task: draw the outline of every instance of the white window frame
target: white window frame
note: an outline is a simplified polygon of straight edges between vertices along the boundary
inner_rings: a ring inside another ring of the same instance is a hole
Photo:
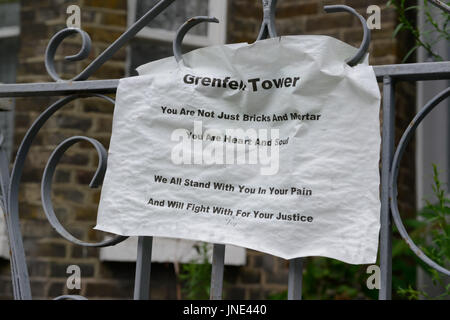
[[[4,38],[19,37],[20,35],[20,21],[18,26],[8,26],[0,27],[0,38]],[[20,6],[20,2],[18,0],[17,2],[5,3],[0,3],[0,6],[9,4],[10,5],[15,4],[19,6]]]
[[[227,43],[226,42],[227,19],[228,1],[224,0],[209,0],[208,7],[208,15],[217,18],[220,23],[208,23],[207,28],[207,36],[203,36],[191,34],[188,33],[184,38],[183,43],[190,46],[199,47],[223,44]],[[172,42],[175,37],[176,32],[158,28],[144,27],[136,36],[140,38],[165,42]],[[137,0],[128,0],[128,26],[132,25],[136,19]]]
[[[195,248],[195,245],[201,245],[201,242],[191,240],[167,238],[154,237],[152,248],[152,263],[201,263],[203,260]],[[100,260],[105,261],[128,262],[135,262],[137,255],[137,247],[138,241],[137,237],[131,237],[126,240],[114,246],[100,249]],[[238,266],[246,264],[246,252],[245,248],[230,245],[226,245],[225,256],[225,264],[228,265]],[[211,263],[213,244],[207,244],[209,262]]]
[[[19,37],[20,35],[20,27],[18,26],[10,26],[6,27],[0,27],[0,38],[4,38]]]

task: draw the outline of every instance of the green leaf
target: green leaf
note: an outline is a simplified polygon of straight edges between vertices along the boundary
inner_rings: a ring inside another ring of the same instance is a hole
[[[403,59],[402,63],[405,63],[408,59],[419,47],[420,46],[415,45],[417,46],[415,46],[411,49],[410,49]]]
[[[407,11],[418,9],[421,7],[419,6],[416,5],[409,7],[404,10]]]
[[[393,33],[393,37],[396,37],[398,33],[402,30],[403,30],[404,26],[404,23],[399,23],[395,29]]]

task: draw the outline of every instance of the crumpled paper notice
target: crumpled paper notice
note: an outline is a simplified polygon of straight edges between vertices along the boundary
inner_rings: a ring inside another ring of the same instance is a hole
[[[150,63],[139,68],[140,76],[119,80],[107,169],[103,185],[96,229],[127,236],[151,236],[188,239],[241,246],[288,259],[307,256],[324,256],[355,264],[367,264],[376,262],[380,222],[379,175],[380,127],[379,122],[380,94],[374,72],[366,61],[352,68],[344,61],[354,55],[356,49],[336,39],[325,36],[287,36],[257,42],[207,47],[185,54],[179,63],[172,57]]]

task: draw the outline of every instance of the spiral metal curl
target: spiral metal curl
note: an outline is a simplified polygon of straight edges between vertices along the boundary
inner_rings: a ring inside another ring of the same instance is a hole
[[[181,47],[184,37],[191,28],[203,22],[215,23],[219,23],[218,19],[214,17],[201,16],[198,16],[191,18],[188,20],[177,30],[175,38],[173,42],[173,53],[176,60],[178,62],[182,60],[182,54]]]
[[[161,0],[151,9],[136,22],[93,61],[79,74],[69,81],[81,81],[87,79],[96,71],[130,40],[142,29],[148,25],[152,20],[173,3],[176,0]],[[91,43],[89,35],[80,29],[76,28],[68,28],[58,32],[51,40],[48,45],[45,56],[45,64],[48,72],[54,81],[67,81],[60,78],[56,72],[55,67],[55,54],[58,47],[65,38],[76,33],[80,34],[83,40],[80,52],[72,56],[65,57],[66,60],[71,61],[77,61],[86,58],[89,54]]]
[[[113,100],[103,95],[93,94],[73,95],[62,98],[52,105],[37,118],[26,134],[19,148],[10,177],[6,159],[0,143],[0,187],[2,191],[2,198],[0,203],[4,208],[11,249],[11,268],[14,298],[19,299],[31,299],[31,292],[24,249],[19,220],[19,210],[18,191],[26,158],[35,137],[44,124],[55,112],[68,103],[78,98],[99,97],[107,100],[114,104]],[[65,150],[75,143],[83,140],[89,142],[96,148],[99,155],[99,165],[90,186],[95,187],[102,183],[106,167],[106,149],[96,140],[84,137],[73,137],[66,140],[57,147],[50,158],[45,170],[41,192],[45,213],[51,224],[61,236],[72,242],[83,246],[98,247],[110,246],[121,242],[128,237],[117,236],[112,239],[96,243],[87,243],[77,239],[64,229],[55,216],[51,200],[51,183],[56,165]],[[173,3],[176,0],[160,0],[93,61],[79,74],[68,81],[81,81],[86,80],[142,29],[148,25],[152,20]],[[79,28],[67,28],[56,33],[49,42],[45,55],[45,66],[50,77],[57,82],[65,81],[57,74],[55,66],[55,55],[60,44],[69,36],[76,34],[81,35],[82,41],[81,49],[77,54],[64,57],[68,61],[79,61],[88,57],[91,49],[91,40],[88,34]],[[55,299],[64,298],[79,300],[79,296],[63,296]]]
[[[15,161],[11,179],[5,177],[2,171],[2,193],[5,198],[3,203],[10,215],[12,225],[14,230],[19,230],[11,237],[13,251],[12,264],[17,282],[13,280],[15,295],[21,298],[31,298],[20,230],[18,216],[18,189],[25,160],[32,142],[43,124],[60,108],[75,99],[96,96],[114,103],[112,99],[102,95],[91,94],[93,95],[74,95],[63,98],[51,106],[38,118],[30,129],[22,142]],[[111,240],[98,243],[85,243],[75,238],[63,228],[55,216],[50,196],[52,178],[57,164],[64,153],[70,146],[80,141],[87,141],[95,147],[99,156],[99,165],[90,186],[94,187],[102,182],[106,166],[106,152],[104,148],[98,141],[85,137],[73,137],[64,141],[55,149],[46,166],[41,190],[45,212],[52,226],[65,238],[74,243],[86,246],[103,246],[116,244],[126,239],[126,237],[117,237]],[[75,81],[86,80],[119,50],[126,42],[132,38],[153,19],[176,0],[161,0],[139,20],[134,24],[78,75],[70,80]],[[63,81],[55,71],[55,56],[57,49],[65,38],[76,33],[80,34],[82,38],[82,47],[76,55],[64,57],[68,61],[78,61],[88,57],[91,45],[91,40],[88,34],[79,29],[66,29],[57,33],[51,40],[46,50],[45,63],[49,75],[56,81]],[[275,12],[276,0],[263,0],[264,17],[258,38],[258,40],[277,36],[275,28]],[[367,51],[370,40],[370,32],[366,30],[367,25],[363,23],[364,31],[364,40],[356,56],[348,61],[348,65],[354,65],[360,62]],[[76,300],[84,300],[86,297],[66,295],[55,298],[55,300],[71,299]],[[332,6],[324,9],[328,12],[347,11],[354,13],[349,10]],[[178,43],[180,48],[183,34]],[[181,50],[179,50],[178,60],[181,56]],[[359,17],[361,22],[366,22]],[[209,18],[211,22],[217,22]],[[9,188],[3,187],[9,184]],[[174,55],[176,56],[174,44]]]
[[[75,34],[81,35],[82,41],[82,47],[79,52],[75,55],[65,57],[65,60],[70,61],[77,61],[82,60],[88,57],[91,49],[91,39],[88,33],[78,28],[67,28],[60,31],[53,36],[48,45],[45,54],[45,65],[48,73],[53,80],[58,81],[64,81],[60,78],[55,69],[55,56],[58,46],[62,43],[65,38]],[[76,75],[71,81],[82,80],[86,80],[81,78],[81,75]]]
[[[328,6],[325,6],[324,9],[326,13],[347,12],[358,18],[361,23],[364,32],[363,39],[362,43],[356,53],[353,57],[346,60],[347,64],[352,67],[362,62],[364,59],[369,49],[370,44],[371,40],[371,30],[367,27],[367,22],[363,16],[359,14],[356,10],[351,7],[344,5],[332,5]]]
[[[80,98],[98,97],[106,100],[114,104],[114,100],[106,96],[99,94],[79,94],[68,96],[60,99],[45,110],[34,122],[27,132],[19,147],[14,163],[7,192],[7,200],[6,204],[8,209],[6,213],[8,222],[8,228],[11,250],[11,254],[13,281],[14,296],[18,299],[31,299],[31,292],[24,249],[21,234],[19,218],[19,188],[23,172],[24,165],[31,146],[36,136],[42,127],[50,117],[64,106],[73,101]],[[103,246],[116,244],[126,239],[125,237],[119,238],[115,237],[109,242],[103,242],[95,244],[87,244],[87,246]],[[2,180],[8,181],[8,177],[5,178],[2,171]],[[82,245],[86,244],[75,242]]]
[[[107,152],[101,143],[94,139],[81,136],[74,136],[63,141],[54,151],[50,157],[45,168],[41,186],[41,195],[43,207],[48,220],[54,229],[63,237],[69,241],[78,245],[89,247],[102,247],[111,246],[120,243],[129,237],[118,236],[96,243],[90,243],[79,240],[68,232],[61,224],[55,214],[51,198],[52,182],[56,167],[65,152],[73,145],[79,142],[84,141],[88,142],[94,146],[97,151],[99,159],[99,165],[89,186],[92,188],[96,188],[102,184],[106,170],[107,160]]]

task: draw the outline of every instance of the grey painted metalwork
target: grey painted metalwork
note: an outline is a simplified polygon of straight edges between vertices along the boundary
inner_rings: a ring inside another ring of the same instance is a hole
[[[138,242],[135,279],[134,298],[136,300],[148,300],[149,298],[150,281],[151,265],[152,247],[153,241],[153,237],[138,236]]]
[[[66,151],[73,145],[82,141],[88,142],[96,148],[99,160],[99,165],[89,186],[91,188],[97,188],[102,184],[106,170],[107,158],[107,152],[101,143],[94,139],[81,136],[75,136],[65,140],[60,144],[57,147],[51,155],[48,161],[44,171],[41,187],[41,195],[44,211],[49,222],[56,231],[64,238],[69,241],[78,245],[89,247],[104,247],[118,244],[129,237],[118,236],[96,243],[90,243],[79,240],[70,234],[60,223],[54,212],[51,197],[52,183],[57,164]],[[105,97],[106,99],[110,100],[109,98]]]
[[[119,81],[117,78],[112,80],[78,81],[75,82],[71,81],[66,82],[46,83],[15,84],[5,84],[0,86],[0,98],[7,97],[21,97],[44,96],[57,96],[75,94],[89,94],[100,93],[107,94],[116,92]]]
[[[430,0],[431,3],[438,8],[450,14],[450,6],[443,2],[444,1],[436,0]]]
[[[393,160],[389,181],[389,192],[392,215],[399,232],[416,256],[432,268],[450,277],[450,270],[444,267],[439,265],[424,254],[422,250],[418,248],[414,242],[410,237],[403,224],[399,212],[397,200],[397,181],[400,164],[401,159],[408,144],[417,128],[423,120],[433,109],[450,96],[450,86],[448,88],[436,96],[423,108],[419,112],[414,118],[404,133],[399,143]]]
[[[432,63],[418,63],[377,66],[373,67],[378,81],[383,81],[384,77],[388,76],[395,80],[410,81],[420,81],[433,80],[450,79],[450,62],[434,62]]]
[[[214,244],[213,248],[212,271],[211,275],[210,296],[210,300],[222,300],[223,279],[224,269],[225,249],[225,245],[221,244]],[[191,28],[200,23],[205,22],[215,23],[219,23],[218,19],[214,17],[198,16],[190,19],[183,24],[177,31],[175,38],[173,42],[173,53],[176,60],[178,62],[182,61],[182,53],[181,48],[183,39],[186,34]]]
[[[0,135],[0,187],[2,192],[1,205],[5,215],[6,225],[10,242],[12,283],[15,299],[31,299],[31,292],[19,221],[18,191],[27,154],[39,130],[54,113],[69,103],[79,99],[94,97],[105,99],[114,105],[114,100],[103,95],[116,92],[119,80],[84,81],[91,75],[120,48],[175,0],[161,0],[113,43],[78,75],[70,81],[65,81],[59,78],[54,67],[54,55],[60,43],[69,35],[76,33],[80,34],[83,40],[81,49],[75,56],[65,57],[69,61],[76,61],[88,57],[91,39],[84,31],[76,29],[66,29],[59,32],[51,39],[46,52],[45,63],[49,74],[57,83],[17,84],[0,85],[0,97],[65,96],[47,108],[35,121],[26,134],[20,145],[10,176],[8,159],[6,155],[2,137]],[[416,255],[433,268],[448,275],[449,271],[426,257],[411,240],[403,226],[397,206],[397,187],[396,182],[399,163],[408,142],[418,125],[435,106],[449,95],[448,89],[431,101],[416,117],[405,133],[394,156],[395,102],[394,88],[395,82],[407,80],[412,81],[446,79],[450,79],[450,62],[379,66],[373,67],[378,81],[384,81],[382,158],[381,179],[381,222],[380,245],[381,287],[378,299],[391,299],[392,265],[391,244],[392,230],[390,215],[390,210],[400,233]],[[81,141],[89,142],[97,151],[99,158],[99,164],[90,186],[97,187],[102,183],[106,167],[107,152],[99,142],[88,137],[76,136],[67,139],[58,145],[50,157],[44,172],[41,189],[44,210],[50,223],[61,236],[77,245],[98,247],[114,245],[127,238],[119,236],[96,243],[87,243],[73,237],[59,222],[54,212],[51,200],[52,179],[57,165],[64,152],[73,145]],[[153,237],[139,237],[136,267],[134,299],[149,299],[152,244]],[[222,295],[225,260],[225,245],[215,243],[213,250],[211,282],[211,299],[221,299]],[[288,299],[301,299],[302,291],[302,271],[305,258],[290,259],[288,286]],[[330,12],[347,11],[359,18],[364,28],[364,38],[356,55],[348,60],[348,64],[355,65],[365,57],[370,41],[370,33],[363,18],[352,8],[345,6],[326,6],[325,11]],[[276,0],[262,0],[264,16],[257,40],[277,36],[275,28],[275,14]],[[197,17],[190,20],[179,29],[174,44],[174,56],[179,62],[182,58],[181,45],[183,37],[193,25],[202,22],[218,22],[214,18],[204,17]],[[55,300],[84,300],[85,297],[66,295],[55,298]]]
[[[78,95],[73,95],[61,99],[51,106],[36,120],[28,131],[19,148],[12,171],[11,180],[9,180],[9,172],[2,172],[2,186],[9,181],[9,188],[6,194],[8,198],[3,201],[6,205],[5,213],[10,241],[13,290],[15,299],[31,299],[31,292],[19,219],[18,192],[24,164],[30,147],[36,135],[47,119],[63,106],[70,102],[84,96]],[[129,40],[133,38],[136,34],[175,0],[163,0],[159,2],[112,44],[84,70],[72,80],[85,80],[91,75],[118,50]],[[44,204],[44,208],[51,224],[63,237],[77,244],[87,246],[104,246],[113,245],[123,241],[127,237],[118,237],[95,244],[81,242],[69,234],[59,223],[54,214],[50,199],[51,184],[47,178],[52,176],[52,168],[65,150],[74,140],[64,142],[56,149],[45,171],[49,174],[43,176],[45,183],[42,184],[42,196],[49,196]],[[55,73],[54,62],[54,54],[64,38],[76,32],[81,34],[83,42],[81,51],[77,55],[66,57],[66,60],[75,61],[87,57],[90,46],[90,38],[84,31],[72,29],[66,29],[57,33],[51,40],[46,51],[45,63],[50,76],[57,81],[64,81]],[[105,165],[100,165],[98,179],[103,180],[103,175],[99,173],[105,169]],[[93,140],[89,140],[97,148],[101,145]],[[103,157],[100,161],[105,160],[102,150],[97,149]]]
[[[46,70],[53,80],[58,81],[62,80],[58,75],[55,69],[54,61],[56,52],[58,47],[63,41],[67,37],[77,33],[81,35],[82,39],[82,47],[80,51],[75,55],[64,57],[68,61],[77,61],[82,60],[88,57],[91,49],[91,39],[89,35],[84,31],[80,29],[76,28],[70,28],[59,31],[50,41],[50,43],[47,47],[45,55],[45,62]],[[72,80],[81,80],[76,77]]]
[[[211,276],[210,299],[213,300],[222,300],[223,279],[224,271],[225,249],[225,245],[221,244],[214,244],[213,249],[212,271]]]
[[[361,23],[364,32],[363,39],[362,43],[356,54],[351,58],[346,61],[348,65],[352,66],[352,67],[363,61],[367,54],[370,45],[371,37],[371,32],[367,25],[367,22],[364,17],[359,14],[356,10],[348,6],[344,5],[333,5],[329,6],[324,7],[325,12],[329,13],[344,12],[348,12],[357,17]]]
[[[193,27],[203,22],[215,23],[219,23],[218,19],[214,17],[201,16],[197,16],[190,19],[183,24],[178,30],[176,34],[176,36],[173,42],[173,50],[174,56],[177,62],[178,62],[182,60],[182,54],[181,47],[183,39],[187,32]]]
[[[302,289],[303,267],[303,258],[298,258],[290,260],[289,265],[288,289],[288,300],[301,300],[302,296]]]
[[[100,93],[107,94],[116,92],[119,83],[119,79],[112,79],[108,80],[94,80],[65,82],[49,83],[13,84],[4,84],[0,85],[0,98],[7,97],[53,96],[57,96],[75,94],[89,94]],[[447,79],[450,78],[450,64],[447,62],[434,62],[432,63],[417,63],[393,65],[386,65],[374,66],[373,68],[378,81],[383,81],[384,76],[389,76],[393,79],[397,80],[418,81]]]
[[[117,52],[121,48],[130,40],[142,29],[147,25],[159,14],[176,0],[161,0],[156,5],[137,21],[102,53],[79,74],[72,79],[74,81],[86,80]],[[51,39],[47,49],[45,61],[47,70],[54,70],[54,60],[52,54],[57,48],[63,39],[73,33],[70,28],[58,33]],[[75,61],[83,59],[86,55],[83,49],[75,56],[66,57],[66,60]],[[90,42],[90,38],[83,35],[84,31],[81,31],[83,43],[83,48],[91,46],[84,42],[86,41]],[[56,81],[64,81],[53,72],[49,75]]]
[[[275,22],[275,15],[277,0],[262,0],[263,4],[263,19],[257,39],[260,40],[270,38],[277,37]]]
[[[380,221],[381,223],[379,252],[380,250],[380,266],[381,274],[379,296],[379,300],[386,300],[391,299],[392,261],[392,231],[389,206],[389,192],[388,184],[394,146],[395,124],[395,90],[393,79],[389,76],[384,76],[383,81],[383,110],[382,139],[381,196],[381,214]]]

